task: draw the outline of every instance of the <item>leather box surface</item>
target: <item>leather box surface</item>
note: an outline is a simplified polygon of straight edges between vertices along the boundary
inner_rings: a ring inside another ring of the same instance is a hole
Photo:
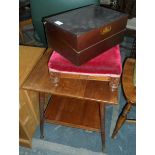
[[[124,34],[126,27],[127,19],[127,15],[116,11],[99,6],[93,5],[73,10],[63,13],[49,17],[45,18],[45,30],[47,38],[48,46],[55,50],[74,64],[78,66],[86,62],[107,50],[108,49],[120,43],[123,39]]]

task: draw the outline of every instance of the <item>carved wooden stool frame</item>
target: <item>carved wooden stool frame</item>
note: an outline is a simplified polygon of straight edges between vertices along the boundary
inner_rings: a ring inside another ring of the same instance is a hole
[[[80,75],[76,74],[77,75],[71,74],[58,72],[54,72],[50,71],[49,74],[50,72],[50,77],[51,81],[54,86],[58,86],[59,84],[59,80],[60,82],[61,78],[65,78],[78,79],[90,80],[94,80],[98,81],[96,80],[103,81],[109,81],[109,85],[111,89],[111,91],[113,91],[117,90],[120,82],[120,77],[108,77],[110,76],[97,77],[94,75],[82,75],[78,74]]]

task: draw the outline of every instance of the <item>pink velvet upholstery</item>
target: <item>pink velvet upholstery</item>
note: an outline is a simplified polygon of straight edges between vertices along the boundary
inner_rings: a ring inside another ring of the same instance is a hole
[[[49,60],[48,65],[50,71],[57,72],[77,74],[83,74],[88,75],[92,74],[100,76],[104,75],[107,76],[114,76],[119,77],[121,74],[122,70],[121,57],[120,52],[119,45],[116,46],[110,49],[84,64],[80,66],[76,66],[74,65],[69,61],[63,57],[55,51],[54,51]]]

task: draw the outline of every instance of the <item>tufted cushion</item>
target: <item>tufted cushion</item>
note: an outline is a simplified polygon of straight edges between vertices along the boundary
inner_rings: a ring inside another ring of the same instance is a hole
[[[48,63],[49,71],[56,72],[66,73],[73,74],[89,75],[104,76],[120,77],[122,70],[121,57],[120,52],[119,45],[116,46],[110,49],[96,57],[84,64],[80,66],[76,66],[59,54],[55,51],[52,54]]]

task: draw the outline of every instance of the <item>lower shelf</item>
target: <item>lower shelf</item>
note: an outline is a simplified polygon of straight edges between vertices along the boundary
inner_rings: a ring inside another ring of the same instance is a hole
[[[46,109],[45,114],[45,118],[47,122],[63,125],[69,126],[72,127],[84,129],[94,131],[99,131],[100,129],[100,124],[99,107],[99,103],[98,103],[94,101],[83,100],[65,97],[59,96],[52,96],[52,97]]]

